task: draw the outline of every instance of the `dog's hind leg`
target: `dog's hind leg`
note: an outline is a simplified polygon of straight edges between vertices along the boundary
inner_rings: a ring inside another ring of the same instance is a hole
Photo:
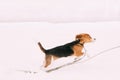
[[[50,55],[46,55],[45,58],[45,66],[43,67],[46,67],[51,64],[52,58],[52,56]]]

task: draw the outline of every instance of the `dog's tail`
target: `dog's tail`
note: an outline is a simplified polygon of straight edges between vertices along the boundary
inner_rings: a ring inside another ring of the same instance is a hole
[[[41,50],[45,53],[47,53],[44,51],[46,51],[43,47],[39,41],[38,44]]]

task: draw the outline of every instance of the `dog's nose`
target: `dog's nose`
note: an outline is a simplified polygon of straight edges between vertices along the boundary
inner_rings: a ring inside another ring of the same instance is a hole
[[[95,40],[96,40],[96,38],[92,39]]]

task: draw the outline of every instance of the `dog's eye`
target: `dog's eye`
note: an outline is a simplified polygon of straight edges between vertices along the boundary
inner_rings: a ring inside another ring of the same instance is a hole
[[[89,38],[93,38],[91,37],[89,36]]]

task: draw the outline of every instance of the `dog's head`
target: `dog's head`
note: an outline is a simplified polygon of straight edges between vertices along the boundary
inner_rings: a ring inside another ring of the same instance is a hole
[[[76,40],[80,40],[80,43],[86,43],[91,42],[97,39],[94,38],[94,40],[90,35],[86,33],[84,33],[76,35]]]

